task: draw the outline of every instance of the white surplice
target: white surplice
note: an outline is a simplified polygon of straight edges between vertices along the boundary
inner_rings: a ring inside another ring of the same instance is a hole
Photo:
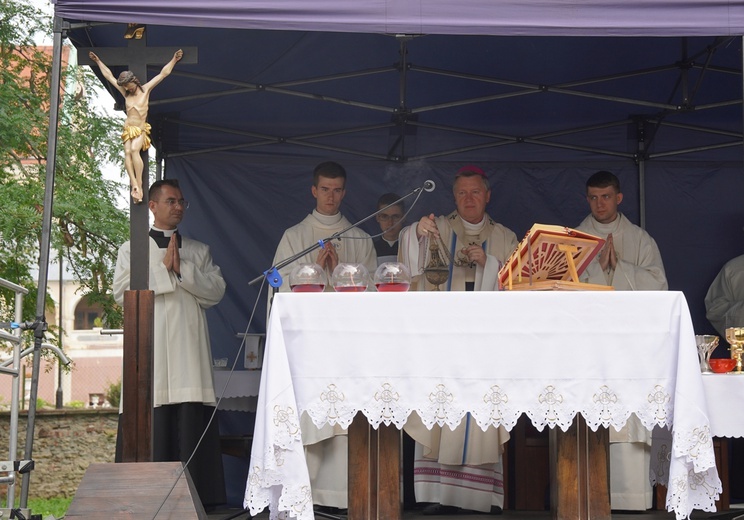
[[[299,223],[287,229],[281,239],[274,256],[273,265],[290,257],[352,225],[341,213],[331,216],[322,215],[315,210]],[[324,247],[335,247],[340,263],[361,263],[367,268],[371,277],[375,272],[377,265],[376,253],[370,236],[365,232],[357,228],[352,228],[344,233],[342,238],[327,243]],[[316,249],[283,268],[279,271],[284,281],[279,290],[283,292],[290,291],[288,278],[293,268],[299,264],[315,263],[320,250]],[[328,282],[326,290],[333,290],[330,286],[330,277],[332,273],[327,272]]]
[[[668,286],[660,253],[656,242],[646,231],[633,224],[619,212],[618,217],[609,224],[601,224],[589,214],[576,229],[607,239],[611,233],[618,260],[616,268],[603,270],[599,262],[599,255],[593,260],[581,276],[581,281],[601,285],[611,285],[617,290],[643,291],[648,290],[667,290]],[[653,498],[649,475],[651,444],[651,432],[645,429],[636,416],[631,416],[626,424],[619,432],[610,427],[610,472],[611,508],[617,510],[645,510],[651,507]]]
[[[653,238],[644,230],[633,224],[622,214],[618,212],[618,217],[612,222],[608,224],[602,224],[595,220],[592,215],[587,216],[576,229],[598,236],[604,239],[611,233],[618,259],[617,268],[603,271],[599,262],[599,255],[591,262],[580,278],[584,282],[602,285],[611,285],[617,290],[667,290],[668,286],[660,253],[657,245]]]
[[[219,267],[213,263],[209,247],[200,242],[181,236],[180,261],[180,281],[174,273],[168,271],[163,263],[167,249],[158,247],[154,239],[149,238],[149,288],[154,291],[154,347],[153,367],[154,389],[153,398],[154,406],[192,402],[199,402],[215,406],[211,351],[205,310],[217,304],[223,297],[226,286]],[[118,251],[113,284],[114,299],[123,306],[124,292],[130,288],[130,242],[125,242]]]

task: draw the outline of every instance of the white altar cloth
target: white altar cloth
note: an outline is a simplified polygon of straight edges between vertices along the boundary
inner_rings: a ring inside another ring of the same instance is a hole
[[[299,416],[306,412],[318,427],[328,423],[348,427],[359,410],[375,428],[381,423],[402,427],[410,413],[417,412],[425,423],[456,426],[469,411],[481,427],[500,424],[510,430],[523,412],[539,430],[546,426],[567,429],[580,412],[591,428],[623,425],[632,412],[648,427],[673,425],[673,443],[670,448],[668,476],[656,475],[668,485],[667,506],[680,520],[694,509],[712,510],[722,487],[717,472],[693,329],[685,297],[680,292],[411,292],[407,293],[316,294],[280,293],[275,298],[269,324],[249,473],[244,504],[254,515],[268,506],[273,520],[282,512],[303,520],[313,518],[309,478],[303,451]]]
[[[714,374],[703,374],[704,388],[709,414],[711,433],[714,437],[744,437],[744,413],[740,412],[739,406],[744,400],[744,374],[740,375],[732,373],[724,374]]]

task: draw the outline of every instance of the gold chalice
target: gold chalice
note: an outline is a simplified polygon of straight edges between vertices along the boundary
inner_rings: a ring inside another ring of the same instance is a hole
[[[701,373],[713,373],[709,363],[710,358],[712,353],[719,344],[719,337],[714,335],[695,335],[699,358]]]
[[[744,327],[732,327],[725,329],[726,339],[730,344],[731,357],[736,360],[736,365],[732,373],[740,374],[744,373],[742,362],[742,355],[744,352]]]

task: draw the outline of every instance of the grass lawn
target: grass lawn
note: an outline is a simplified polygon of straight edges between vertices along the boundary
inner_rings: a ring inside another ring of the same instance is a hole
[[[59,519],[64,516],[72,500],[72,497],[68,498],[35,499],[28,498],[28,506],[32,515],[41,515],[42,518],[46,518],[50,515],[53,515],[55,519]],[[18,501],[16,500],[16,506],[18,506]]]

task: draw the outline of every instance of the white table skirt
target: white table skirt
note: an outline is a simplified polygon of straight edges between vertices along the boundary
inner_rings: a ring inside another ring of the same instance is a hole
[[[722,486],[715,467],[712,439],[691,320],[684,296],[677,292],[412,292],[408,293],[314,294],[279,293],[275,298],[269,323],[245,505],[254,515],[268,506],[274,519],[283,511],[298,519],[313,519],[310,486],[301,437],[299,416],[306,412],[317,426],[335,423],[347,428],[358,411],[362,411],[371,425],[393,424],[400,429],[414,410],[426,424],[456,426],[469,411],[481,427],[501,425],[511,430],[520,415],[525,413],[538,429],[556,426],[566,430],[579,412],[594,430],[601,425],[620,428],[634,412],[647,428],[673,425],[673,441],[668,455],[669,469],[656,477],[668,486],[667,505],[681,520],[694,509],[712,510]]]
[[[739,375],[734,373],[718,374],[703,374],[703,381],[712,435],[716,437],[744,437],[744,415],[739,407],[744,400],[744,374]]]

